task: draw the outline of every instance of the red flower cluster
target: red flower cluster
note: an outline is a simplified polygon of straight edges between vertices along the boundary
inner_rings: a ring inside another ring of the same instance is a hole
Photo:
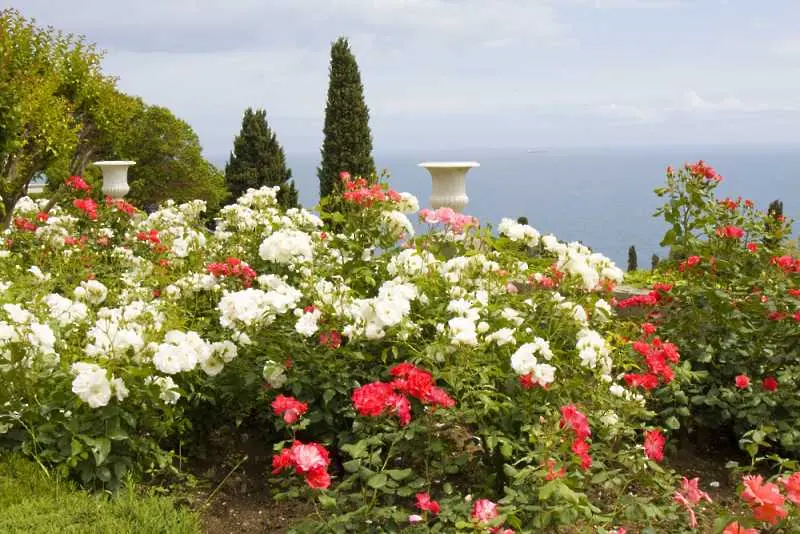
[[[589,453],[590,446],[587,440],[591,435],[591,430],[586,415],[579,411],[574,404],[564,405],[560,410],[562,417],[560,423],[561,428],[568,427],[574,434],[574,439],[571,446],[571,450],[581,459],[581,466],[585,471],[591,467],[592,459]]]
[[[644,446],[645,454],[648,458],[657,462],[661,462],[664,458],[664,454],[663,450],[666,442],[666,437],[661,432],[659,428],[654,430],[644,432]]]
[[[65,245],[72,246],[78,246],[82,248],[88,241],[88,237],[84,235],[79,238],[71,236],[65,236],[64,241]]]
[[[273,401],[271,405],[275,414],[275,415],[282,416],[286,424],[294,424],[302,415],[306,413],[308,409],[308,405],[290,396],[278,395]]]
[[[753,243],[751,242],[746,245],[747,250],[753,253],[757,252],[759,247],[757,243]]]
[[[91,191],[91,187],[79,176],[71,176],[65,180],[65,184],[70,188],[77,191],[84,191],[88,192]]]
[[[354,203],[360,206],[370,206],[377,202],[384,202],[389,201],[394,202],[398,202],[402,199],[401,195],[392,189],[384,190],[381,184],[376,184],[370,185],[364,178],[358,178],[353,181],[348,173],[341,173],[340,177],[343,183],[345,190],[343,197],[346,201]]]
[[[36,224],[32,222],[25,218],[18,217],[14,219],[14,225],[17,230],[23,231],[36,232],[37,228]]]
[[[686,271],[687,269],[695,266],[699,264],[702,260],[700,256],[691,256],[679,264],[679,271],[682,272]]]
[[[137,240],[149,242],[153,244],[159,244],[161,243],[160,239],[158,235],[158,230],[152,229],[146,232],[143,231],[137,232],[136,236]]]
[[[673,286],[670,284],[656,283],[648,294],[644,295],[636,295],[616,302],[615,304],[617,308],[623,309],[641,306],[654,306],[664,300],[666,293],[670,292]]]
[[[131,204],[121,199],[117,200],[112,199],[110,196],[106,196],[105,201],[107,206],[114,206],[118,210],[130,216],[134,215],[137,209]]]
[[[342,342],[342,338],[338,331],[334,330],[331,330],[326,332],[321,332],[319,339],[319,344],[329,349],[334,350],[340,347]]]
[[[211,263],[206,266],[208,272],[217,277],[221,277],[226,276],[240,278],[244,287],[248,288],[252,286],[252,282],[256,278],[257,274],[249,265],[234,257],[228,257],[225,262],[217,263]]]
[[[380,416],[386,411],[396,414],[404,427],[411,421],[411,403],[406,395],[413,397],[425,404],[447,408],[455,407],[455,401],[443,390],[435,385],[431,374],[409,363],[403,363],[393,367],[389,372],[395,379],[391,382],[373,382],[355,389],[352,394],[352,399],[354,406],[360,415],[372,417]]]
[[[699,160],[696,164],[686,164],[685,168],[695,175],[706,179],[710,181],[721,182],[722,178],[712,167],[706,164],[703,160]]]
[[[781,494],[777,485],[772,483],[765,483],[761,475],[755,476],[743,476],[744,489],[740,495],[748,504],[751,508],[754,518],[759,521],[765,521],[775,526],[779,521],[787,516],[789,512],[784,508],[785,502],[785,497]]]
[[[438,502],[431,499],[429,493],[426,492],[422,493],[416,493],[416,505],[419,510],[424,511],[428,511],[434,514],[440,514],[440,506]]]
[[[771,257],[771,264],[776,265],[786,273],[800,273],[800,258],[795,259],[787,255],[776,257]]]
[[[78,208],[85,213],[90,220],[97,220],[98,217],[97,212],[98,205],[93,199],[89,198],[83,199],[74,199],[73,202],[74,207]]]
[[[305,477],[306,483],[313,489],[326,489],[330,486],[331,478],[327,471],[330,461],[328,452],[322,445],[315,443],[304,444],[295,440],[291,447],[282,449],[278,455],[273,456],[272,462],[273,474],[277,474],[288,468],[294,468],[296,473]]]
[[[716,229],[716,235],[721,237],[733,239],[739,239],[743,238],[745,233],[743,229],[735,226],[728,225],[728,226],[721,227]]]
[[[680,357],[677,346],[671,343],[662,341],[659,337],[655,337],[648,343],[647,338],[655,333],[655,327],[649,323],[642,325],[643,332],[642,339],[632,344],[633,349],[644,358],[649,372],[644,374],[629,373],[624,376],[625,382],[631,387],[641,387],[647,390],[658,388],[661,379],[666,384],[672,381],[674,377],[674,372],[670,364],[678,364]]]

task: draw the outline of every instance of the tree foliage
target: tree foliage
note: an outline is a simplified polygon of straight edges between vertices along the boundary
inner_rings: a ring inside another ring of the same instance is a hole
[[[133,159],[138,164],[128,172],[131,189],[128,200],[141,206],[158,203],[169,198],[182,201],[198,198],[206,200],[211,211],[224,200],[225,192],[222,174],[202,157],[198,137],[189,125],[164,108],[146,105],[141,99],[125,95],[116,89],[115,80],[101,72],[101,55],[81,37],[65,34],[51,27],[41,28],[17,11],[10,9],[0,11],[0,194],[3,200],[1,211],[3,225],[7,225],[16,202],[25,194],[30,180],[41,173],[48,177],[51,205],[59,199],[64,179],[71,175],[88,175],[90,180],[99,178],[99,171],[89,165],[90,161],[102,159]]]
[[[113,111],[105,104],[114,92],[114,80],[102,74],[100,67],[101,55],[81,37],[65,34],[50,27],[41,28],[14,9],[0,10],[0,195],[2,199],[2,220],[7,225],[16,201],[24,194],[31,179],[39,173],[54,171],[65,173],[80,173],[94,149],[102,140],[102,133]]]
[[[258,188],[264,186],[280,186],[278,197],[280,204],[287,208],[297,206],[298,193],[291,178],[291,170],[287,168],[285,153],[268,124],[265,110],[248,108],[244,113],[241,130],[234,140],[234,147],[225,169],[225,182],[233,201],[249,188]]]
[[[188,123],[178,118],[164,107],[146,105],[139,98],[126,97],[132,110],[130,121],[125,130],[120,132],[110,152],[105,156],[109,159],[132,159],[137,164],[129,169],[129,182],[131,189],[125,199],[141,207],[153,206],[170,199],[181,202],[199,198],[207,202],[209,212],[214,212],[227,197],[222,173],[202,156],[201,146],[197,135]]]
[[[375,174],[375,166],[372,156],[372,137],[369,125],[369,111],[364,99],[363,90],[359,69],[346,38],[341,37],[332,44],[324,128],[324,139],[321,151],[322,160],[318,172],[321,198],[327,197],[339,187],[339,172],[346,171],[353,175],[371,179]]]

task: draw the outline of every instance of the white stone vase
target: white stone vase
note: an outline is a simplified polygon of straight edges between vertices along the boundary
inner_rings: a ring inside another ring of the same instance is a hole
[[[120,200],[129,192],[130,188],[127,181],[127,171],[130,166],[135,165],[135,161],[101,161],[93,163],[100,168],[103,174],[103,181],[102,192],[115,200]]]
[[[429,201],[432,208],[448,207],[457,212],[462,212],[469,201],[466,191],[465,177],[468,171],[472,168],[481,166],[476,162],[425,162],[417,165],[428,170],[432,179],[432,191]]]

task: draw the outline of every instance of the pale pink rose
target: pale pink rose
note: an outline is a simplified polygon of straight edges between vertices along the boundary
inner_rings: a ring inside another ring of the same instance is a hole
[[[414,524],[421,522],[423,519],[420,515],[414,514],[410,515],[409,515],[408,519],[409,523]]]
[[[320,452],[319,448],[314,444],[298,444],[293,446],[291,451],[293,463],[301,473],[308,473],[314,469],[328,466],[328,461]]]
[[[474,521],[483,523],[487,523],[499,515],[497,504],[487,499],[479,499],[474,503],[471,516]]]

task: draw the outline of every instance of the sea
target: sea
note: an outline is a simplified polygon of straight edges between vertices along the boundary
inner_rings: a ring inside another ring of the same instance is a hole
[[[776,198],[784,202],[784,215],[800,220],[800,146],[751,146],[706,146],[631,148],[549,148],[430,150],[374,154],[377,168],[389,170],[392,188],[416,195],[425,208],[431,191],[431,179],[428,171],[416,165],[424,161],[477,161],[481,166],[468,171],[466,185],[469,202],[464,211],[495,227],[503,217],[527,217],[530,225],[543,234],[552,233],[562,241],[578,241],[609,257],[624,269],[627,263],[627,251],[632,244],[636,247],[640,268],[649,268],[652,254],[664,255],[666,251],[658,245],[668,227],[663,220],[652,216],[662,202],[652,190],[664,184],[664,168],[702,159],[724,176],[717,195],[752,199],[761,210]],[[318,182],[316,174],[320,154],[286,154],[304,207],[312,208],[318,203]]]

